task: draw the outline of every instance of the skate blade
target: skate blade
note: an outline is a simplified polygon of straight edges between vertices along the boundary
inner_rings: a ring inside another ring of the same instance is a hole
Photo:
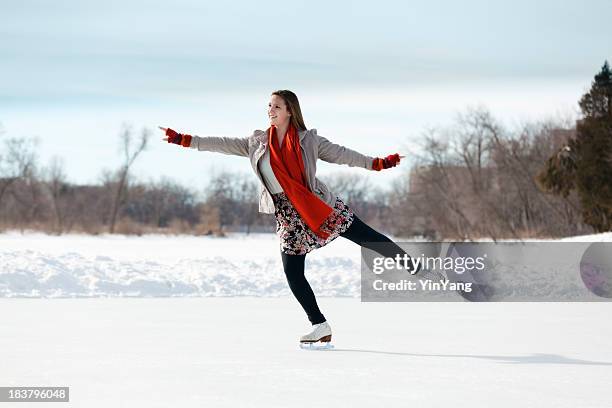
[[[335,346],[328,342],[322,343],[315,343],[311,342],[309,343],[305,343],[301,342],[300,344],[300,348],[306,350],[330,350],[334,348],[334,347]]]

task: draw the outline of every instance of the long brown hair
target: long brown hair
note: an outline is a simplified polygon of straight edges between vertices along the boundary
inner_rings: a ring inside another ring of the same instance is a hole
[[[283,99],[290,114],[290,120],[293,126],[298,130],[307,130],[306,126],[304,122],[301,110],[297,96],[292,91],[288,90],[278,90],[271,93],[271,95],[277,95]]]

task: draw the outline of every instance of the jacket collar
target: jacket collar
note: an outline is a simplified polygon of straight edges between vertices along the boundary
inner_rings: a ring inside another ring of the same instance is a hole
[[[262,145],[267,145],[268,143],[268,134],[269,128],[264,131],[263,131],[258,135],[258,139]],[[302,141],[308,131],[309,130],[298,130],[298,134],[300,142]]]

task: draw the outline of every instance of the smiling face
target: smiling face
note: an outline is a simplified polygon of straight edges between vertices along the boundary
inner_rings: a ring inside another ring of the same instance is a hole
[[[279,127],[287,127],[289,123],[291,115],[287,108],[287,107],[283,98],[277,95],[271,95],[270,100],[268,106],[268,113],[270,124]]]

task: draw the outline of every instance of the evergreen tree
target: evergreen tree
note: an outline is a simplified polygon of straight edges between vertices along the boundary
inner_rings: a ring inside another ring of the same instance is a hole
[[[576,122],[576,138],[570,139],[567,144],[548,160],[543,170],[535,179],[542,190],[566,197],[574,188],[580,199],[582,210],[583,221],[599,232],[612,231],[612,72],[606,61],[592,83],[591,89],[580,99],[579,104],[584,118]]]
[[[584,95],[582,97],[579,103],[582,112],[586,119],[604,119],[609,121],[612,116],[612,74],[607,60],[603,66],[601,72],[596,75],[590,91]]]

